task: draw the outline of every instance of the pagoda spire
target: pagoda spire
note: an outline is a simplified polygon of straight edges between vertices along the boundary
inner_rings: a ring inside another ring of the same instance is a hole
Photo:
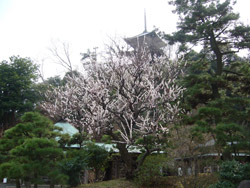
[[[143,33],[140,34],[133,37],[125,38],[124,37],[125,42],[135,49],[137,50],[141,50],[142,49],[146,46],[151,52],[153,54],[160,54],[161,52],[161,48],[165,47],[166,45],[166,43],[160,38],[156,32],[156,30],[154,30],[150,32],[147,31],[147,25],[146,14],[146,10],[144,7],[144,29]]]
[[[144,33],[147,33],[147,27],[146,14],[146,9],[144,7]]]

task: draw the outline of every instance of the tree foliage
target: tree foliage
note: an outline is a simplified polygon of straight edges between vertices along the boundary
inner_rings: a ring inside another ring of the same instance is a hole
[[[226,65],[225,56],[229,54],[234,54],[240,50],[245,48],[249,48],[250,44],[250,27],[244,25],[238,21],[240,15],[233,12],[232,3],[233,5],[235,1],[229,0],[222,2],[215,0],[174,0],[169,3],[175,6],[175,12],[180,16],[180,21],[177,26],[178,31],[170,35],[166,35],[166,37],[171,43],[180,42],[183,49],[187,49],[187,45],[189,44],[202,46],[202,54],[210,60],[210,66],[213,62],[212,70],[212,74],[215,78],[213,83],[211,84],[213,97],[218,98],[220,95],[218,83]]]
[[[26,58],[23,58],[16,56],[11,57],[9,62],[7,61],[2,61],[0,64],[0,107],[1,105],[0,114],[0,126],[2,131],[9,127],[14,125],[17,121],[18,117],[20,117],[25,111],[29,111],[34,108],[34,104],[36,100],[36,96],[33,87],[34,82],[37,76],[37,66],[33,64],[31,60]]]
[[[166,38],[172,43],[180,42],[180,48],[184,53],[184,57],[188,62],[185,76],[182,80],[182,84],[187,88],[184,94],[185,108],[190,112],[184,123],[198,125],[193,130],[194,135],[210,135],[210,139],[216,140],[218,153],[227,152],[236,154],[246,146],[249,141],[249,109],[250,103],[249,99],[248,86],[249,68],[250,64],[248,58],[240,58],[235,54],[242,49],[249,49],[249,38],[250,26],[245,26],[239,22],[239,14],[233,13],[233,8],[234,2],[230,0],[221,1],[211,0],[174,0],[169,3],[175,6],[175,13],[179,14],[180,20],[178,23],[178,31],[170,35],[166,35]],[[198,52],[191,50],[191,45],[198,46],[202,49]]]
[[[220,170],[219,175],[220,179],[219,182],[211,186],[211,188],[237,188],[241,181],[246,180],[248,180],[250,177],[250,165],[249,163],[241,164],[241,163],[234,160],[232,161],[227,161],[222,163],[220,167]]]
[[[109,154],[105,149],[105,148],[99,146],[94,143],[90,142],[85,142],[84,146],[76,150],[68,150],[66,156],[66,158],[61,162],[60,163],[60,167],[62,170],[62,172],[66,174],[69,178],[67,184],[73,187],[74,187],[84,182],[81,181],[81,180],[85,170],[93,170],[96,176],[94,181],[98,181],[100,177],[99,178],[100,171],[104,171],[105,169]]]
[[[66,183],[72,187],[75,187],[81,183],[80,179],[83,172],[88,169],[88,165],[89,155],[85,150],[74,150],[72,151],[67,151],[67,153],[66,158],[59,163],[60,168],[64,174],[65,174],[69,177]]]
[[[104,147],[101,147],[97,145],[94,143],[87,143],[84,149],[89,156],[88,165],[88,167],[93,169],[95,173],[95,181],[98,181],[100,177],[100,172],[104,172],[105,168],[107,167],[107,163],[109,158],[109,154]]]
[[[144,186],[157,186],[159,179],[159,177],[163,176],[164,170],[168,168],[167,164],[168,160],[166,155],[162,154],[159,154],[157,155],[148,156],[145,161],[143,165],[142,165],[137,173],[136,181],[139,185]]]
[[[52,184],[55,183],[62,183],[67,177],[59,172],[57,163],[63,158],[63,151],[57,146],[59,146],[55,138],[60,138],[59,129],[53,125],[51,121],[38,113],[28,112],[23,115],[20,123],[13,127],[5,131],[3,138],[0,141],[0,150],[2,155],[6,156],[2,162],[0,166],[0,171],[1,177],[5,177],[17,179],[17,183],[20,179],[28,183],[32,183],[37,184],[43,182],[42,177],[45,176],[49,177]]]

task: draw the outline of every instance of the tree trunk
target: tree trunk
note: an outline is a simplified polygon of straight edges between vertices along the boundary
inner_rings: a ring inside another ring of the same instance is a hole
[[[50,188],[54,188],[55,187],[54,183],[50,183]]]
[[[198,160],[196,156],[194,158],[194,173],[195,177],[197,177],[199,173],[199,171]]]
[[[83,183],[86,184],[88,183],[88,177],[89,173],[88,175],[88,170],[84,170],[84,179]]]
[[[141,158],[138,163],[137,168],[137,169],[141,167],[144,162],[146,158],[150,153],[147,151],[146,151]]]
[[[18,179],[16,179],[16,188],[21,188],[20,180]]]
[[[112,178],[112,163],[110,160],[108,163],[108,167],[106,168],[105,177],[104,175],[103,181],[111,180]]]
[[[99,169],[95,169],[95,181],[96,183],[99,179]]]
[[[137,166],[136,167],[135,173],[137,173],[138,172],[140,168],[143,164],[147,156],[151,154],[150,153],[149,151],[146,151],[143,155],[138,162]]]
[[[25,188],[31,188],[31,183],[29,181],[25,181]]]
[[[214,34],[212,30],[210,33],[210,42],[211,48],[214,53],[216,56],[216,76],[220,76],[222,74],[223,68],[223,54],[222,54],[218,44],[217,42]],[[214,98],[218,98],[220,97],[219,92],[219,88],[217,83],[213,83],[212,85],[212,89]]]
[[[133,179],[135,175],[135,167],[133,166],[136,166],[136,162],[132,160],[132,155],[128,153],[128,151],[126,147],[126,144],[118,143],[117,146],[118,150],[119,149],[121,156],[121,158],[125,164],[126,170],[126,178],[129,179]]]
[[[6,112],[3,114],[1,130],[2,134],[3,134],[4,131],[10,128],[16,124],[15,112],[13,111],[11,112],[6,113]]]

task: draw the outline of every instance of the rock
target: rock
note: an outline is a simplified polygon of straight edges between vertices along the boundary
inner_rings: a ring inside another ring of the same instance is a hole
[[[238,188],[250,188],[250,180],[246,180],[242,181],[239,185]]]

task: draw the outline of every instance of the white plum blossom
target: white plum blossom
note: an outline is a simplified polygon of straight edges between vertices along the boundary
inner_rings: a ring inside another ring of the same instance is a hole
[[[41,108],[54,119],[62,119],[71,123],[80,130],[93,135],[107,134],[111,135],[114,141],[129,144],[135,143],[136,139],[147,135],[158,135],[168,133],[170,126],[179,121],[179,115],[181,111],[179,99],[182,95],[184,89],[177,84],[176,79],[181,73],[180,63],[174,61],[170,61],[167,57],[163,55],[159,57],[153,56],[145,50],[144,51],[121,53],[121,51],[117,51],[113,50],[108,51],[108,55],[103,62],[96,61],[88,65],[88,74],[68,77],[66,85],[57,88],[47,93],[47,101],[42,104]],[[113,131],[119,132],[119,136],[115,138]]]

